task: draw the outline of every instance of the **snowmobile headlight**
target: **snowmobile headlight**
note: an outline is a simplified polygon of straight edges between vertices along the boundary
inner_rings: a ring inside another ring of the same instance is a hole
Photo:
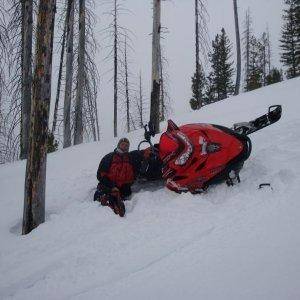
[[[188,160],[192,154],[193,152],[193,146],[187,137],[183,133],[179,132],[178,131],[177,135],[184,144],[185,146],[183,153],[176,159],[175,164],[176,165],[183,166]]]

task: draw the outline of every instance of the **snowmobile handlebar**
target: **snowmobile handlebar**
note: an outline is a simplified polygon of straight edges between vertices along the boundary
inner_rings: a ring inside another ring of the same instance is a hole
[[[144,140],[141,141],[138,146],[138,150],[140,151],[142,149],[140,149],[142,144],[146,143],[150,145],[152,152],[152,153],[157,154],[157,150],[152,143],[151,138],[152,137],[156,136],[155,135],[154,127],[150,121],[149,123],[143,126],[144,128]]]

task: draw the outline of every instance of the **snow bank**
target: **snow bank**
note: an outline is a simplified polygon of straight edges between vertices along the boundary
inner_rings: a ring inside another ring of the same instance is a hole
[[[230,126],[232,123],[251,119],[265,112],[270,104],[279,104],[283,105],[283,117],[279,122],[251,136],[253,143],[253,152],[241,173],[241,184],[230,188],[224,185],[213,187],[206,194],[194,196],[189,194],[177,195],[159,186],[147,186],[126,203],[127,212],[126,217],[122,219],[114,215],[110,209],[101,207],[92,201],[96,181],[95,174],[100,158],[115,147],[115,140],[77,146],[48,156],[46,212],[46,222],[27,236],[20,236],[23,204],[23,193],[25,161],[0,166],[0,299],[196,299],[300,299],[300,259],[298,254],[300,247],[300,183],[299,131],[300,125],[299,110],[300,79],[295,79],[236,97],[205,107],[201,111],[174,117],[176,123],[207,122]],[[143,135],[141,131],[130,134],[132,148],[136,147]],[[272,188],[258,189],[258,185],[264,182],[271,183]]]

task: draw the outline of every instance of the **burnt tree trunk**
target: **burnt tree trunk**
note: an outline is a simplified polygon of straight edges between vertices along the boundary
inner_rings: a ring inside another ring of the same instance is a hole
[[[85,14],[86,16],[85,9],[85,0],[79,0],[79,36],[78,59],[78,67],[77,90],[76,96],[75,115],[74,138],[74,145],[82,144],[83,140],[83,99],[84,91],[85,69]]]
[[[118,49],[117,42],[118,44],[117,36],[118,38],[117,29],[117,0],[114,0],[114,137],[117,137],[118,133],[118,110],[117,112],[118,106]]]
[[[160,68],[159,70],[160,62],[160,45],[161,23],[161,0],[153,0],[153,23],[152,46],[152,85],[151,98],[150,117],[150,121],[154,129],[155,133],[158,133],[160,129],[159,130],[160,112],[159,108],[160,92]]]
[[[235,27],[236,37],[237,56],[237,71],[235,88],[234,95],[238,95],[240,90],[241,72],[241,44],[240,40],[239,23],[238,15],[237,0],[233,0],[234,8]]]
[[[198,7],[199,2],[198,1],[200,0],[195,0],[195,39],[196,55],[195,53],[196,59],[196,73],[195,71],[197,87],[196,88],[196,98],[198,105],[199,110],[202,106],[202,100],[200,88],[200,48],[199,41],[200,43],[199,30],[199,5]]]
[[[73,70],[73,63],[74,55],[73,51],[74,29],[74,0],[68,0],[66,20],[67,33],[66,34],[66,81],[64,101],[64,134],[63,147],[66,148],[71,146],[71,104],[72,92]]]
[[[62,46],[61,51],[60,61],[58,78],[57,87],[55,104],[53,117],[52,130],[52,134],[54,134],[56,130],[57,122],[57,118],[59,101],[61,89],[62,76],[64,59],[65,49],[66,31],[66,21],[65,23],[63,33],[62,41],[61,46]]]
[[[30,122],[31,104],[32,70],[32,46],[33,24],[33,0],[23,0],[22,3],[22,89],[21,112],[21,129],[20,152],[20,159],[25,159],[28,155],[29,138]]]
[[[30,232],[40,224],[45,221],[45,196],[46,174],[47,142],[47,137],[49,113],[51,94],[52,53],[53,49],[54,22],[55,18],[56,4],[56,0],[40,0],[37,21],[35,68],[33,83],[33,91],[31,117],[31,123],[29,143],[29,149],[26,169],[24,199],[24,207],[22,233],[26,234]]]
[[[129,91],[128,74],[128,69],[127,52],[127,40],[125,36],[125,41],[124,58],[125,76],[125,87],[126,105],[126,121],[127,131],[129,134],[130,130],[130,106]]]

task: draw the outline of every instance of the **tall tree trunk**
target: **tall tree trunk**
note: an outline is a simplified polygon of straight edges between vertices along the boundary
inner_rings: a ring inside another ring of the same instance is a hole
[[[159,68],[160,46],[161,20],[161,0],[153,0],[153,23],[152,46],[152,85],[151,100],[150,117],[150,121],[154,128],[155,133],[159,133],[159,119],[160,115],[159,111],[160,87],[160,72]]]
[[[66,54],[66,82],[64,100],[64,138],[63,147],[66,148],[71,146],[71,104],[72,92],[73,70],[73,63],[74,55],[73,50],[74,28],[74,0],[68,0],[67,12],[66,19],[67,23],[66,25],[67,29],[66,40],[66,45],[67,49]],[[79,73],[79,68],[78,71]]]
[[[46,173],[47,145],[47,137],[49,113],[51,94],[51,84],[52,62],[53,42],[55,13],[56,9],[56,0],[40,0],[37,21],[36,48],[36,56],[35,69],[33,83],[33,91],[31,117],[31,122],[28,157],[26,169],[25,181],[24,204],[23,224],[22,233],[26,234],[45,221],[45,195]]]
[[[82,144],[83,140],[83,95],[84,91],[85,69],[85,12],[85,0],[79,0],[79,39],[78,62],[78,71],[77,88],[76,99],[75,116],[74,139],[74,145]]]
[[[63,31],[62,43],[61,46],[62,46],[61,51],[60,61],[59,70],[57,87],[55,104],[53,117],[52,130],[52,134],[54,134],[56,130],[57,122],[57,118],[59,101],[61,89],[62,76],[64,59],[65,49],[66,32],[67,20],[68,19],[66,19]]]
[[[160,46],[160,55],[159,59],[160,63],[160,90],[160,121],[165,121],[165,91],[164,82],[163,65],[162,50]]]
[[[23,159],[27,158],[28,154],[28,147],[30,124],[31,102],[32,70],[32,42],[33,20],[33,0],[23,0],[22,3],[22,86],[21,115],[21,130],[20,153],[20,158]]]
[[[235,27],[236,37],[237,56],[237,72],[236,79],[235,90],[234,95],[238,95],[240,90],[241,72],[241,45],[240,41],[239,22],[238,15],[237,0],[233,0],[234,8]]]
[[[138,106],[140,118],[139,116],[140,125],[140,128],[143,128],[143,99],[142,82],[142,77],[141,72],[140,70],[139,79],[139,97]]]
[[[117,112],[118,106],[118,48],[117,41],[118,43],[117,36],[118,38],[117,31],[117,0],[114,0],[114,137],[117,137],[118,133],[118,110]]]
[[[199,41],[200,43],[199,30],[199,0],[195,0],[195,40],[196,54],[195,52],[196,60],[196,80],[197,86],[196,91],[197,89],[196,98],[196,99],[198,103],[198,107],[201,108],[202,106],[202,102],[200,88],[200,48]]]
[[[124,56],[125,74],[125,87],[126,105],[126,119],[127,131],[129,134],[130,130],[130,105],[129,92],[128,75],[128,69],[127,52],[127,39],[125,36],[125,47]]]
[[[248,9],[246,12],[246,21],[245,40],[245,51],[246,67],[245,69],[246,89],[248,92],[248,83],[250,72],[250,46],[251,28],[251,21],[250,10],[248,7]]]

